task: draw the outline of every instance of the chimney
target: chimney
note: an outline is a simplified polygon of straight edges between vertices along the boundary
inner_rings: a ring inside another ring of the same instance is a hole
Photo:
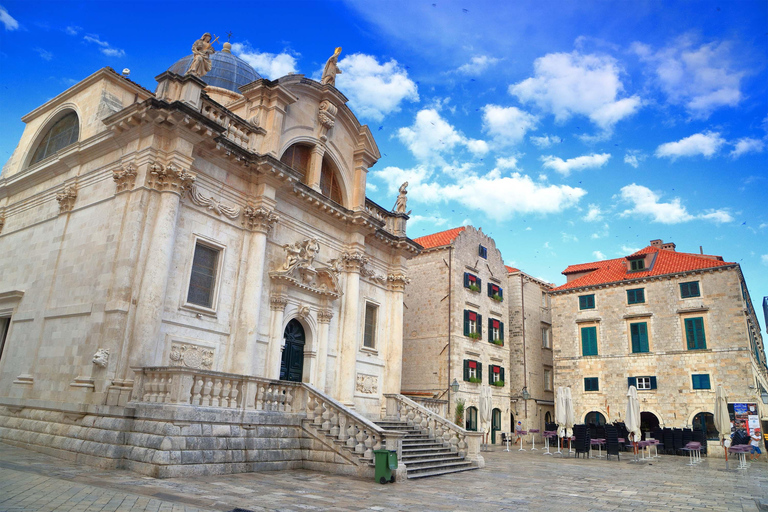
[[[660,239],[655,239],[657,240],[652,240],[650,241],[650,245],[653,247],[660,247],[663,243],[664,242]]]
[[[700,254],[703,255],[703,246],[700,246]]]
[[[650,240],[650,245],[653,247],[658,247],[665,250],[670,250],[674,252],[675,250],[676,245],[675,244],[670,242],[669,243],[665,243],[660,239]]]
[[[675,252],[676,245],[674,243],[670,242],[668,243],[664,243],[661,245],[661,249],[668,250]]]

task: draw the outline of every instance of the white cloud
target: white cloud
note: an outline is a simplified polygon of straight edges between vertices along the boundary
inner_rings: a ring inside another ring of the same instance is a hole
[[[640,248],[636,248],[625,245],[622,245],[621,250],[621,254],[628,255],[633,254],[640,250]]]
[[[534,63],[534,77],[526,79],[509,87],[509,92],[525,103],[533,103],[543,110],[552,113],[559,122],[565,121],[574,115],[584,115],[603,131],[610,131],[617,122],[635,113],[642,104],[640,97],[635,95],[627,98],[618,98],[624,87],[619,77],[622,71],[616,60],[611,57],[592,54],[583,55],[575,51],[571,53],[552,53],[539,58]]]
[[[595,204],[589,204],[588,213],[584,216],[583,220],[588,222],[592,222],[601,221],[603,218],[603,214],[599,205]]]
[[[278,54],[265,52],[260,52],[252,48],[247,41],[243,43],[233,43],[231,48],[232,52],[253,67],[256,72],[260,75],[273,80],[297,71],[297,62],[295,56],[287,51]]]
[[[82,27],[76,26],[67,26],[64,31],[67,35],[74,36],[78,35],[78,34],[82,29]]]
[[[536,136],[531,136],[530,139],[533,144],[542,149],[544,149],[560,143],[562,142],[561,137],[545,135],[540,137]]]
[[[530,227],[526,227],[525,231],[532,231],[532,228]]]
[[[18,21],[12,17],[4,7],[0,6],[0,22],[2,22],[6,31],[13,31],[18,29],[19,25]]]
[[[604,260],[607,259],[607,256],[600,251],[598,250],[594,251],[593,250],[593,255],[596,259],[600,260]]]
[[[550,155],[541,157],[544,167],[552,169],[565,176],[569,175],[573,170],[582,170],[592,168],[597,168],[601,167],[607,163],[611,156],[610,154],[605,153],[601,154],[593,154],[580,156],[566,160]]]
[[[655,156],[659,158],[667,157],[673,160],[685,156],[695,156],[700,155],[709,158],[719,151],[726,142],[720,135],[719,132],[708,132],[698,133],[685,138],[678,141],[661,144],[655,151]]]
[[[437,227],[445,225],[449,220],[438,216],[431,216],[411,215],[407,225],[410,227],[415,224],[429,224],[430,226]]]
[[[745,72],[734,69],[737,59],[732,58],[731,45],[727,42],[704,44],[697,47],[691,36],[682,36],[670,46],[656,51],[646,44],[634,43],[631,48],[643,61],[649,64],[655,76],[655,81],[668,97],[669,103],[684,106],[693,117],[706,118],[717,108],[728,106],[733,107],[739,104],[743,97],[740,88],[740,84]]]
[[[521,142],[528,131],[535,130],[538,119],[537,117],[515,107],[502,107],[497,105],[490,104],[483,106],[483,130],[493,138],[496,145],[501,146],[513,145]]]
[[[407,71],[394,60],[380,64],[374,56],[357,53],[343,58],[338,64],[343,73],[336,77],[336,87],[350,98],[350,106],[355,113],[361,117],[379,121],[389,114],[400,110],[400,104],[404,101],[414,102],[419,101],[419,97],[416,84],[408,78]]]
[[[729,153],[732,158],[737,158],[743,154],[752,152],[759,153],[765,149],[765,143],[762,139],[749,138],[745,137],[740,139],[736,142],[734,150]]]
[[[473,56],[469,62],[464,64],[457,69],[457,72],[467,75],[471,75],[476,76],[481,74],[490,67],[500,61],[500,59],[484,55],[477,56]]]
[[[621,198],[633,204],[632,208],[624,211],[622,217],[635,214],[651,218],[652,221],[667,224],[675,224],[690,221],[696,219],[711,221],[718,224],[732,222],[734,218],[727,209],[710,209],[701,214],[695,215],[690,214],[682,203],[680,198],[674,198],[668,202],[660,202],[661,196],[646,187],[634,183],[621,189]]]
[[[763,229],[767,227],[768,227],[768,223],[762,223],[759,225],[759,229]]]
[[[400,128],[397,133],[399,140],[404,143],[418,160],[441,166],[444,162],[441,155],[451,152],[458,147],[464,147],[475,155],[484,155],[488,150],[487,144],[483,141],[467,138],[444,119],[436,109],[431,108],[418,111],[413,126]]]
[[[42,59],[47,61],[51,61],[53,57],[53,53],[49,51],[45,50],[41,48],[34,48],[34,52],[35,51],[39,54]]]
[[[561,232],[562,240],[562,241],[566,243],[569,242],[578,242],[578,237],[569,233]]]
[[[108,42],[100,40],[99,36],[96,34],[86,34],[83,39],[87,42],[95,44],[99,46],[101,53],[109,57],[122,57],[126,54],[124,50],[112,47]]]
[[[644,161],[648,156],[638,150],[628,150],[624,157],[624,162],[630,165],[635,168],[639,167],[640,162]]]
[[[496,160],[496,167],[500,169],[517,169],[518,158],[514,156],[508,157],[498,157]]]
[[[761,255],[761,260],[762,264],[768,266],[768,254],[763,254],[765,255]]]

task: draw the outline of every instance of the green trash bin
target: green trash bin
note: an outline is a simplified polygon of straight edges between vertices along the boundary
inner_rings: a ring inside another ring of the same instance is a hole
[[[387,482],[394,483],[395,481],[395,477],[392,470],[398,468],[397,451],[381,450],[374,450],[375,464],[375,480],[382,484],[386,484]]]

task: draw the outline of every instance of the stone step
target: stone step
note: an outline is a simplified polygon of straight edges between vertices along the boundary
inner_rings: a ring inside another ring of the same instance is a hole
[[[442,448],[444,447],[443,443],[438,442],[429,440],[421,441],[423,440],[418,440],[410,442],[406,440],[403,440],[403,448],[428,448],[426,447]]]
[[[412,474],[415,476],[424,473],[430,473],[434,471],[443,471],[459,469],[472,468],[473,466],[471,462],[465,461],[460,462],[446,463],[442,464],[424,465],[412,470],[408,468],[409,478]]]
[[[407,465],[408,472],[426,467],[434,467],[438,466],[443,467],[449,464],[459,463],[464,464],[470,464],[459,456],[451,456],[447,457],[439,458],[407,459],[402,461]]]
[[[435,458],[444,457],[461,457],[459,454],[446,449],[447,450],[435,450],[412,452],[403,452],[402,460],[407,460],[413,459]]]
[[[407,448],[403,447],[403,454],[413,455],[417,454],[430,453],[436,453],[434,454],[443,453],[453,453],[449,447],[438,447],[418,448],[420,447],[412,448]]]
[[[468,467],[461,468],[443,469],[439,469],[431,471],[420,473],[416,473],[412,474],[409,470],[407,479],[414,479],[430,477],[439,476],[447,474],[456,473],[465,471],[476,470],[480,468],[472,466]]]

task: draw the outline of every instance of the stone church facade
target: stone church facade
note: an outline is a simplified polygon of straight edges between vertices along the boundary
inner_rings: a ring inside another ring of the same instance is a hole
[[[366,174],[380,156],[369,128],[360,124],[335,86],[293,74],[273,81],[260,78],[248,65],[231,54],[227,44],[211,56],[212,70],[202,78],[184,72],[192,57],[158,76],[154,93],[105,67],[24,116],[25,132],[0,177],[0,326],[4,336],[0,358],[0,439],[96,464],[126,467],[161,476],[301,467],[361,472],[359,457],[394,440],[369,420],[390,416],[401,388],[403,301],[407,260],[421,250],[405,233],[407,214],[384,209],[366,197]]]

